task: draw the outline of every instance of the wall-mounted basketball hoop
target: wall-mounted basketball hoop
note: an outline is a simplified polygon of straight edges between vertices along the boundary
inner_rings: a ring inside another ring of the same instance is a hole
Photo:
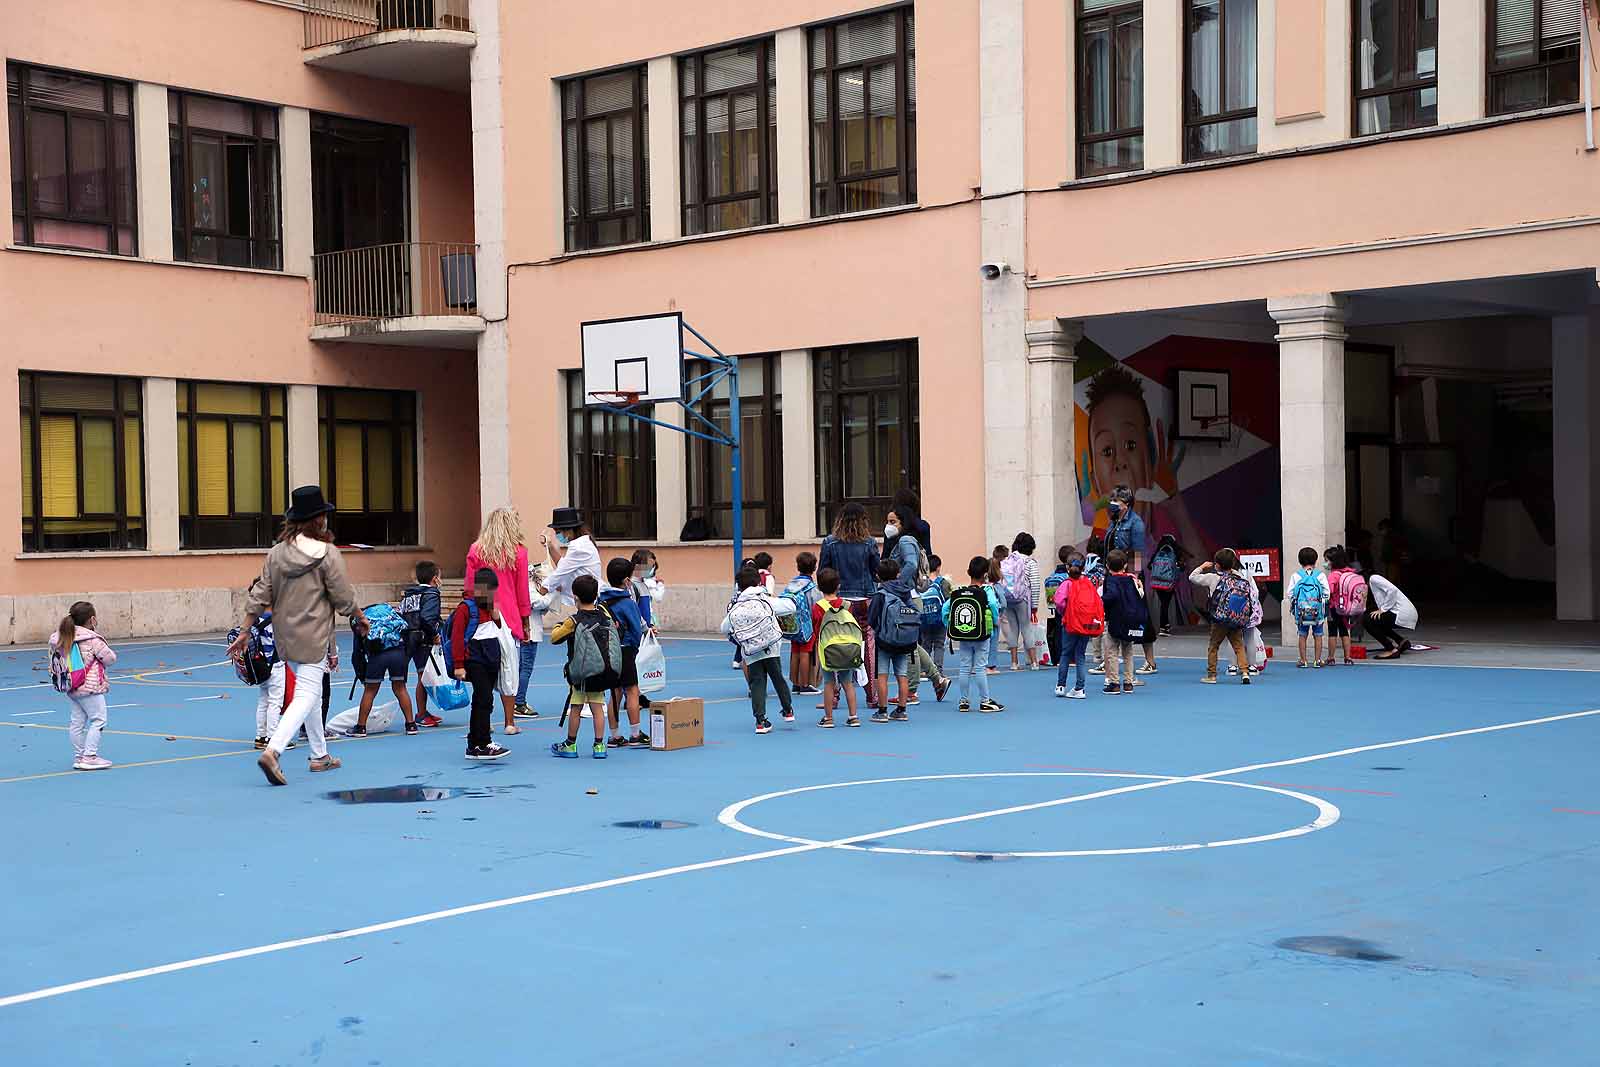
[[[743,561],[743,541],[740,392],[737,360],[726,356],[678,313],[673,313],[584,322],[580,325],[586,407],[606,410],[651,426],[662,427],[729,448],[732,495],[731,519],[735,573]],[[726,379],[728,383],[729,431],[725,433],[694,407]],[[641,404],[674,403],[683,408],[686,418],[682,426],[655,419],[636,410]],[[685,378],[685,360],[691,358],[709,363],[711,369],[692,378]],[[710,352],[695,351],[685,344],[685,332],[693,337]]]

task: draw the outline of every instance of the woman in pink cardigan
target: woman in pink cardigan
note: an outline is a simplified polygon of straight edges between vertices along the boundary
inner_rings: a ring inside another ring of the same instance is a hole
[[[494,570],[499,583],[496,602],[505,623],[518,643],[519,653],[518,687],[516,694],[502,694],[506,734],[520,733],[515,723],[516,715],[538,717],[526,706],[526,696],[538,647],[537,643],[528,642],[530,612],[529,561],[520,517],[513,507],[496,508],[486,519],[478,538],[467,552],[464,591],[469,599],[474,593],[474,577],[480,567]]]

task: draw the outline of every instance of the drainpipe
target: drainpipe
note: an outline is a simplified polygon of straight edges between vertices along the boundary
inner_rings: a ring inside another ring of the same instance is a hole
[[[1581,62],[1582,69],[1585,119],[1586,151],[1592,152],[1596,150],[1594,134],[1592,45],[1590,38],[1590,19],[1589,0],[1583,0],[1582,7]]]

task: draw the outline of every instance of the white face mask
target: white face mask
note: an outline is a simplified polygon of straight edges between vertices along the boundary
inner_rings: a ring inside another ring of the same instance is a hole
[[[884,534],[886,538],[897,538],[900,534],[900,528],[892,523],[884,526]]]

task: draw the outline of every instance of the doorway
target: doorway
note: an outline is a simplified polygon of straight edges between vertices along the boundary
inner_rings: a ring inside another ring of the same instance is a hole
[[[317,281],[319,306],[331,305],[337,294],[329,291],[359,279],[364,299],[381,315],[409,315],[411,303],[411,258],[408,246],[409,188],[409,132],[406,128],[317,113],[312,116],[313,240],[316,254],[368,250],[360,256],[340,257],[339,269],[319,273]]]

